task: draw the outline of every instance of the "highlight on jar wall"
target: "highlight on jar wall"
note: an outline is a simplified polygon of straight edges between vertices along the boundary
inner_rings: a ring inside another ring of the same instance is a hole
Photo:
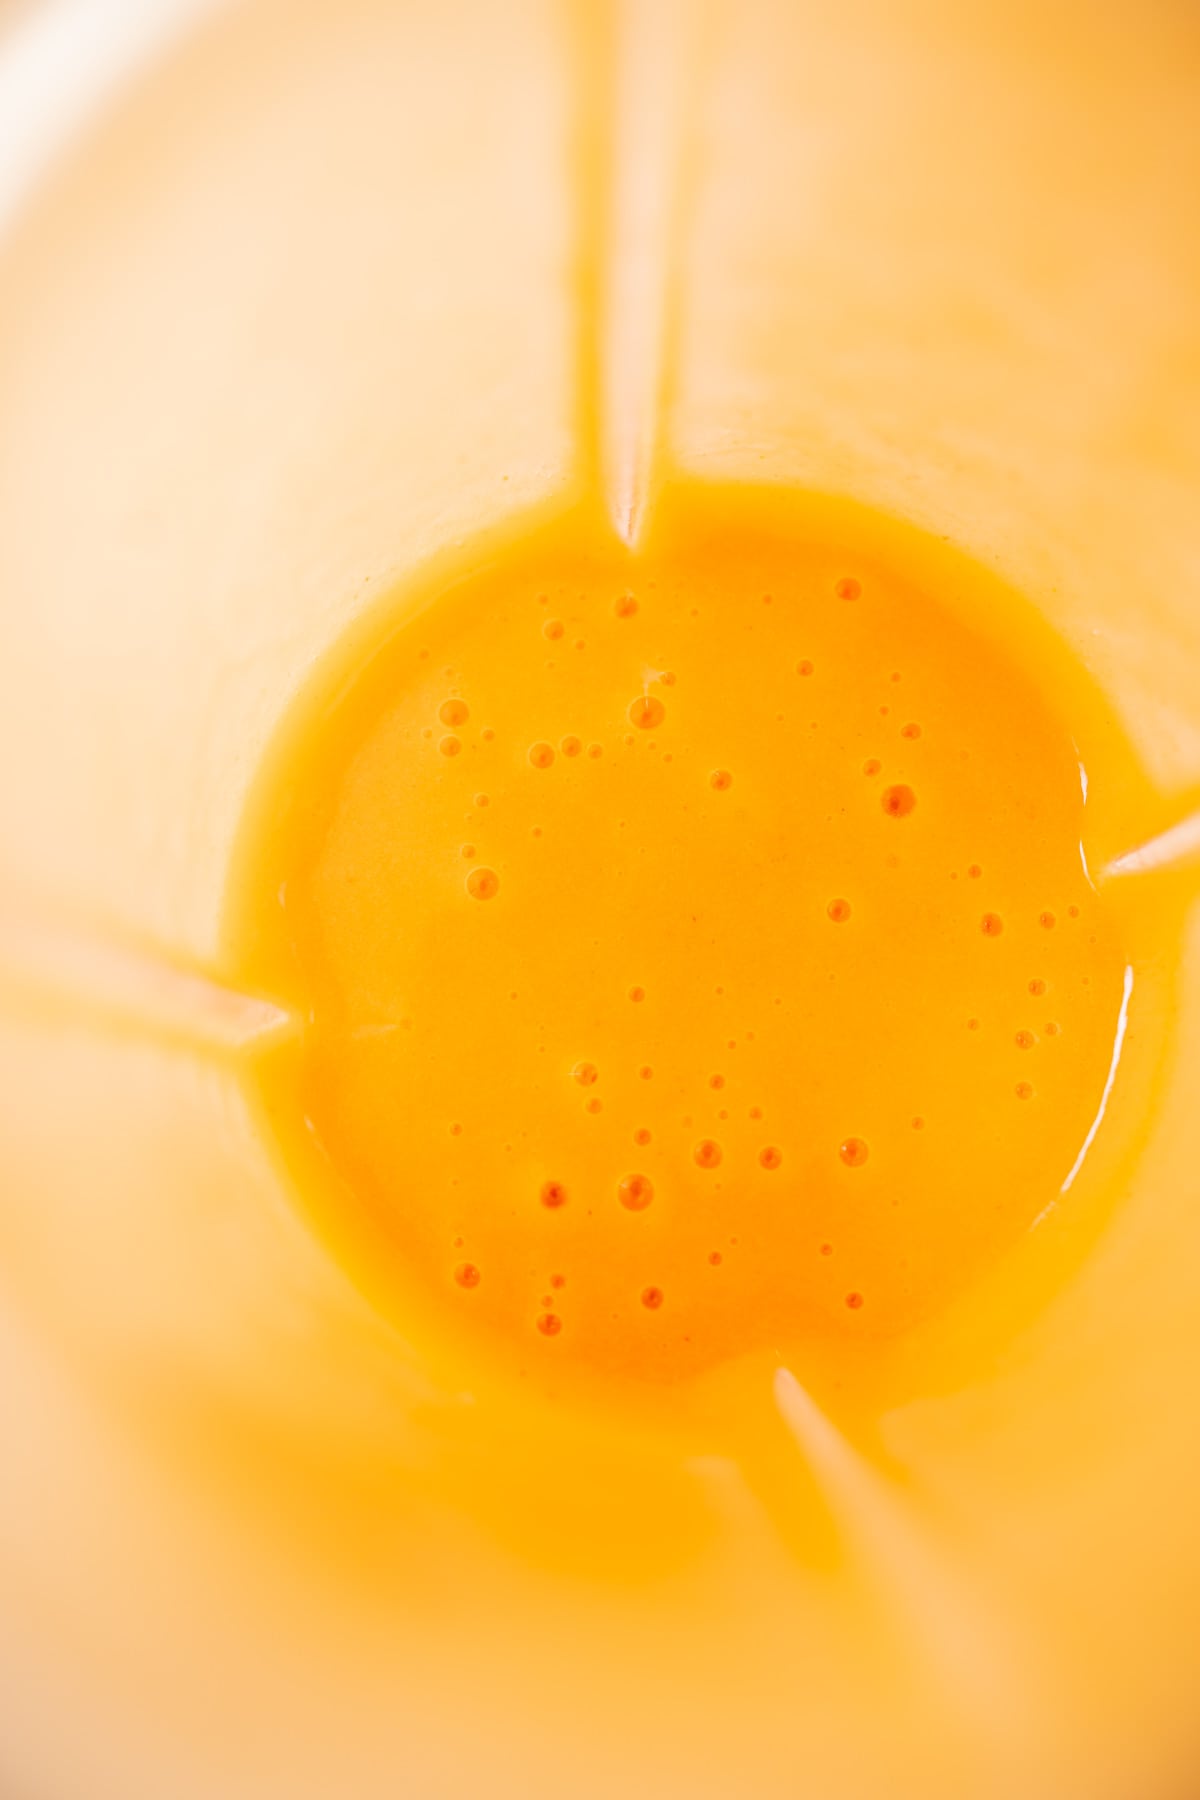
[[[1200,1374],[1200,935],[1200,435],[1200,23],[1187,8],[853,0],[33,0],[0,8],[0,1774],[5,1800],[316,1800],[329,1794],[719,1800],[1174,1800],[1200,1784],[1200,1442],[1191,1426]]]

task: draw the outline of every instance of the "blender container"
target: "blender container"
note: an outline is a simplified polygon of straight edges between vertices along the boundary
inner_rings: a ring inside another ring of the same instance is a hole
[[[1200,917],[1188,909],[1200,839],[1200,20],[1190,6],[916,0],[228,0],[224,5],[65,1],[0,9],[0,1786],[10,1800],[306,1800],[306,1796],[853,1796],[1171,1800],[1200,1783],[1200,1416],[1192,1401],[1200,1364]],[[220,919],[234,833],[267,741],[313,662],[376,600],[433,554],[595,493],[631,542],[668,471],[841,494],[943,537],[1029,596],[1109,696],[1155,798],[1112,854],[1111,879],[1161,882],[1182,920],[1180,960],[1148,1139],[1097,1247],[989,1372],[894,1410],[863,1445],[779,1386],[801,1491],[826,1508],[813,1546],[796,1548],[720,1458],[682,1460],[577,1417],[555,1425],[579,1556],[547,1566],[507,1484],[514,1444],[477,1395],[442,1392],[401,1330],[375,1313],[308,1229],[243,1098],[241,1058],[280,1022],[270,996],[240,993],[222,962]],[[486,1526],[449,1496],[473,1482],[495,1498]]]

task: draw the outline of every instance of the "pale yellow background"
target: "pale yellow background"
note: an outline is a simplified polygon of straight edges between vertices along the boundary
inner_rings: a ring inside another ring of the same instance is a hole
[[[412,1348],[372,1315],[300,1223],[246,1117],[231,1056],[144,1030],[85,950],[75,999],[30,974],[29,926],[214,975],[227,853],[257,760],[305,670],[362,608],[430,553],[565,494],[599,467],[620,520],[636,515],[666,457],[697,473],[829,487],[948,536],[1029,593],[1103,682],[1162,797],[1146,835],[1187,814],[1200,784],[1200,22],[1188,5],[638,2],[606,12],[531,0],[235,0],[162,61],[55,163],[0,245],[0,1786],[54,1800],[302,1800],[309,1795],[783,1796],[1164,1797],[1200,1780],[1196,1384],[1200,1363],[1199,941],[1190,929],[1174,1070],[1139,1177],[1096,1258],[991,1381],[877,1420],[861,1466],[797,1418],[796,1514],[821,1551],[796,1555],[731,1465],[672,1465],[650,1446],[564,1437],[579,1553],[539,1563],[498,1501],[482,1525],[469,1496],[506,1487],[512,1442],[476,1396],[436,1391]],[[644,1495],[655,1555],[640,1554],[634,1491]]]

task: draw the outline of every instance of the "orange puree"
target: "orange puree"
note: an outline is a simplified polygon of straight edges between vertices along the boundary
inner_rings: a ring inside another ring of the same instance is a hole
[[[368,1228],[409,1316],[527,1377],[674,1383],[749,1352],[898,1334],[945,1306],[1033,1225],[1071,1181],[1106,1088],[1127,976],[1120,925],[1090,881],[1080,850],[1087,776],[1057,696],[966,593],[940,594],[808,508],[801,532],[786,511],[684,487],[635,553],[571,521],[472,559],[401,599],[301,706],[263,815],[237,927],[248,977],[288,997],[306,1023],[266,1083],[272,1120],[335,1245]]]

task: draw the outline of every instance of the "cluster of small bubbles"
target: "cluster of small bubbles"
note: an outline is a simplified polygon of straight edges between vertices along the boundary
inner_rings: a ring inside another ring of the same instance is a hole
[[[581,754],[583,747],[581,739],[573,735],[568,735],[561,739],[560,746],[563,755],[569,758],[574,758]]]
[[[766,1146],[760,1151],[758,1160],[761,1167],[765,1170],[772,1171],[778,1169],[782,1162],[782,1153],[776,1146]]]
[[[469,717],[469,708],[461,699],[451,698],[443,702],[439,709],[439,719],[446,727],[457,728],[463,725]]]
[[[717,791],[725,791],[731,787],[733,778],[730,771],[723,769],[712,771],[710,778],[710,786]]]
[[[1053,929],[1056,924],[1056,918],[1053,912],[1048,910],[1042,912],[1039,916],[1039,924],[1045,929]]]
[[[628,716],[631,722],[640,729],[647,730],[659,727],[665,718],[665,707],[657,696],[640,696],[632,702],[628,710]]]
[[[500,883],[497,874],[489,868],[481,867],[472,870],[468,875],[466,884],[469,895],[479,900],[489,900],[495,897],[499,890]]]
[[[542,1205],[551,1210],[558,1210],[566,1204],[568,1197],[566,1187],[561,1181],[551,1179],[543,1183],[540,1192],[540,1200]]]
[[[638,611],[638,602],[632,594],[625,593],[616,600],[614,608],[617,617],[625,619],[632,617]]]
[[[843,898],[837,897],[829,901],[826,909],[827,915],[832,922],[839,923],[847,922],[851,915],[851,907],[849,902]]]
[[[639,985],[635,985],[629,989],[628,996],[631,1002],[639,1003],[645,1000],[645,989]]]
[[[1027,1082],[1023,1081],[1016,1084],[1015,1091],[1017,1097],[1024,1100],[1032,1097],[1034,1091],[1032,1085]]]
[[[1002,918],[997,914],[988,912],[983,915],[981,921],[981,930],[985,936],[998,937],[1003,931],[1004,927]]]
[[[550,640],[557,640],[562,638],[565,628],[562,622],[556,619],[547,619],[542,627],[543,635]]]
[[[1045,993],[1047,984],[1043,978],[1032,978],[1028,984],[1028,990],[1031,995],[1039,996]]]
[[[635,1130],[633,1135],[635,1143],[643,1147],[649,1144],[652,1140],[652,1133],[648,1128],[642,1127]]]
[[[848,1167],[861,1167],[869,1157],[869,1148],[865,1141],[857,1137],[848,1137],[839,1145],[839,1155],[843,1163]]]
[[[858,580],[852,577],[843,577],[835,584],[835,592],[838,598],[849,601],[857,599],[861,593],[861,585]]]
[[[803,677],[811,676],[814,671],[814,666],[811,660],[807,659],[803,659],[797,665],[797,673]]]
[[[660,1288],[653,1286],[648,1286],[642,1291],[641,1298],[642,1305],[649,1310],[659,1310],[663,1304],[664,1296]]]
[[[545,769],[551,766],[556,756],[553,748],[548,742],[540,741],[531,746],[528,753],[528,759],[532,766],[539,769]]]
[[[921,726],[917,723],[913,722],[909,722],[901,727],[900,735],[907,739],[918,739],[921,735]]]
[[[869,777],[877,776],[881,771],[882,764],[878,759],[870,758],[865,761],[863,765],[863,773]]]
[[[481,1278],[480,1271],[476,1265],[468,1262],[463,1262],[457,1266],[454,1272],[454,1279],[459,1286],[465,1289],[473,1289],[479,1285]]]
[[[852,1310],[860,1310],[863,1304],[863,1295],[855,1291],[847,1294],[845,1298],[845,1302],[847,1307]]]
[[[634,1173],[623,1178],[618,1184],[618,1197],[622,1207],[635,1212],[645,1210],[652,1202],[654,1195],[653,1183],[646,1175]]]
[[[916,806],[916,797],[913,789],[905,784],[898,784],[887,787],[881,798],[882,809],[890,818],[901,818],[910,815]]]
[[[1030,1049],[1034,1046],[1036,1041],[1034,1033],[1027,1029],[1020,1029],[1015,1033],[1014,1040],[1017,1047],[1023,1049]]]
[[[537,1329],[543,1336],[550,1337],[556,1336],[562,1331],[562,1322],[558,1315],[549,1311],[541,1313],[537,1320]]]
[[[579,1061],[572,1070],[574,1080],[582,1086],[591,1086],[598,1080],[599,1072],[597,1066],[587,1061]]]
[[[440,739],[438,748],[443,755],[447,757],[457,756],[460,752],[462,747],[461,741],[456,735],[448,734]]]
[[[710,1169],[718,1167],[722,1160],[722,1150],[719,1144],[710,1139],[704,1139],[696,1144],[693,1151],[693,1159],[699,1167]]]

